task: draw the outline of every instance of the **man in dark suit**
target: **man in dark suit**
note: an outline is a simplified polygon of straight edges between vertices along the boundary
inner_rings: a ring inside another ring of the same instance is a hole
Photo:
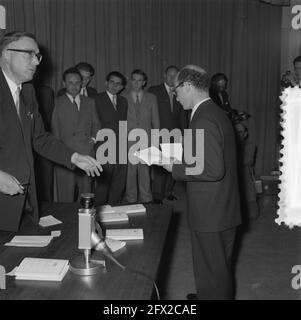
[[[149,88],[149,92],[154,94],[157,99],[160,123],[160,129],[166,129],[170,131],[174,129],[180,129],[183,134],[183,129],[187,128],[187,117],[186,113],[174,96],[174,81],[179,69],[175,66],[170,65],[166,69],[164,75],[164,83]],[[163,198],[174,201],[175,197],[172,193],[174,184],[174,181],[171,174],[159,166],[153,166],[153,176],[152,187],[153,199],[155,203],[162,203]],[[172,143],[177,141],[169,141]]]
[[[106,77],[106,91],[97,95],[95,99],[96,111],[99,118],[101,129],[110,129],[115,133],[116,139],[116,164],[109,163],[103,164],[103,173],[101,179],[96,179],[96,187],[95,192],[96,200],[96,204],[100,205],[103,204],[110,204],[112,205],[121,204],[125,190],[126,182],[127,167],[126,164],[119,163],[119,156],[118,152],[119,148],[119,143],[118,138],[120,134],[126,136],[127,134],[126,129],[123,133],[119,133],[119,122],[127,120],[128,103],[126,99],[119,94],[126,85],[126,79],[119,71],[111,71]],[[97,150],[102,143],[98,142],[95,146]]]
[[[95,138],[97,133],[100,128],[98,117],[95,110],[95,103],[93,99],[79,94],[81,89],[82,77],[78,70],[74,67],[66,70],[63,74],[63,82],[66,89],[66,94],[56,98],[55,102],[55,106],[52,117],[52,132],[55,137],[63,142],[67,146],[77,152],[94,156],[94,142],[92,138]],[[92,182],[91,178],[86,175],[80,170],[71,170],[59,165],[54,168],[55,178],[55,201],[60,202],[70,202],[79,201],[82,193],[87,193],[91,192]]]
[[[101,170],[100,164],[89,156],[82,156],[67,147],[45,131],[42,119],[39,113],[33,86],[27,82],[31,80],[42,57],[35,38],[32,34],[25,32],[12,32],[3,36],[0,42],[0,64],[1,68],[0,73],[0,191],[0,230],[17,231],[23,211],[28,212],[36,224],[39,219],[34,170],[33,149],[43,156],[51,160],[62,164],[69,168],[76,166],[86,171],[88,175],[99,175]]]
[[[183,68],[177,76],[175,89],[178,101],[182,104],[184,109],[192,109],[189,127],[190,131],[184,136],[184,159],[182,163],[170,163],[163,166],[170,172],[175,180],[186,181],[186,185],[188,205],[188,219],[191,232],[193,261],[194,271],[197,291],[197,295],[189,294],[188,299],[232,299],[234,292],[233,273],[231,259],[235,237],[236,228],[241,222],[240,206],[237,171],[235,133],[231,122],[225,114],[209,97],[208,89],[209,85],[209,78],[206,72],[198,66],[189,65]]]
[[[222,73],[217,73],[212,76],[211,80],[211,84],[209,90],[209,94],[214,103],[221,107],[227,114],[230,118],[233,111],[231,107],[227,90],[228,79],[226,75]]]
[[[93,78],[95,71],[92,65],[88,63],[84,62],[80,62],[74,67],[78,69],[82,77],[82,85],[81,89],[80,94],[81,95],[92,98],[95,98],[97,94],[97,90],[94,88],[89,86],[89,85]],[[58,91],[57,97],[58,96],[60,96],[66,93],[66,89],[64,88],[63,88]]]

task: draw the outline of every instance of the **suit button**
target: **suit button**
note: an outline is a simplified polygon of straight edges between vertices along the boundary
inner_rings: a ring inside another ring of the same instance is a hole
[[[73,132],[73,136],[76,136],[75,132],[74,134]]]

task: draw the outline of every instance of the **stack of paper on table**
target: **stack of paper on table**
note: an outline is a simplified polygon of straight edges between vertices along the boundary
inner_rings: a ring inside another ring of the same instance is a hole
[[[53,226],[54,225],[60,224],[63,222],[50,215],[42,217],[41,217],[39,221],[39,225],[43,227]]]
[[[125,221],[127,222],[129,220],[127,214],[125,213],[116,212],[112,213],[106,213],[100,212],[99,215],[100,222],[106,223],[107,222],[121,222]]]
[[[126,244],[126,242],[112,239],[111,238],[107,238],[106,237],[105,242],[112,252],[115,252],[119,250],[125,246]]]
[[[62,281],[67,272],[69,268],[69,261],[61,259],[54,259],[32,258],[24,258],[21,263],[14,272],[16,279],[23,280],[34,280],[57,281]]]
[[[112,205],[102,205],[104,206],[100,206],[99,211],[101,213],[113,213],[115,212],[111,206]]]
[[[48,245],[53,238],[53,236],[49,235],[43,236],[15,236],[10,242],[6,243],[5,242],[5,246],[27,247],[44,247]]]
[[[140,240],[144,239],[143,233],[143,229],[107,229],[106,232],[106,238],[108,238],[116,240]]]
[[[115,213],[123,213],[121,212],[128,214],[135,213],[146,212],[146,209],[144,205],[140,204],[134,204],[130,205],[125,205],[113,207],[111,208],[113,209]]]

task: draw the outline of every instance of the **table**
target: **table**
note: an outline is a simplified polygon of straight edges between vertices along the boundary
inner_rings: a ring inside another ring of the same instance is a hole
[[[78,299],[107,300],[146,300],[152,298],[153,288],[152,282],[141,275],[125,271],[106,258],[106,268],[98,274],[90,276],[78,276],[69,271],[62,282],[17,280],[13,277],[7,277],[7,290],[0,290],[0,300],[44,300],[73,300]],[[34,226],[29,219],[23,222],[18,235],[50,234],[52,230],[62,230],[62,235],[58,238],[54,238],[48,246],[43,248],[8,247],[2,246],[17,234],[9,232],[0,232],[0,264],[6,268],[6,272],[10,271],[21,262],[24,257],[50,258],[57,259],[71,259],[79,254],[78,245],[78,204],[53,204],[43,209],[43,215],[51,214],[63,222],[63,224],[45,228]],[[102,224],[103,229],[110,228],[144,228],[144,240],[127,241],[126,247],[114,253],[115,258],[121,263],[126,266],[143,272],[153,279],[156,279],[161,260],[169,224],[172,213],[172,207],[164,205],[146,205],[147,213],[129,214],[129,222]],[[97,252],[95,256],[103,258],[102,254]]]

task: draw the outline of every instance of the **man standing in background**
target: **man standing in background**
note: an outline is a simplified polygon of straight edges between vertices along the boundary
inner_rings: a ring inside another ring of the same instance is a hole
[[[150,87],[148,91],[156,96],[157,100],[160,123],[160,129],[167,129],[170,131],[174,129],[179,129],[183,132],[186,127],[187,129],[187,116],[180,104],[176,99],[174,93],[174,84],[175,78],[179,70],[176,66],[171,65],[166,68],[164,75],[164,83],[159,85]],[[153,173],[152,190],[154,203],[162,203],[163,198],[166,198],[171,201],[175,200],[176,198],[173,194],[173,189],[175,182],[173,179],[171,174],[159,166],[152,166]],[[174,143],[176,141],[170,141],[170,143]]]
[[[149,146],[150,146],[151,136],[151,129],[159,129],[160,123],[156,98],[154,95],[143,90],[146,85],[147,77],[145,73],[140,69],[136,69],[131,74],[131,91],[126,96],[128,103],[128,114],[127,118],[128,122],[128,132],[134,129],[142,129],[147,133]],[[132,164],[129,160],[128,169],[126,193],[126,198],[129,203],[135,203],[137,202],[148,203],[152,201],[152,197],[150,175],[150,171],[148,165],[140,163],[136,164]],[[130,141],[128,143],[129,150],[134,143]]]
[[[79,94],[87,97],[94,98],[97,94],[97,90],[94,88],[89,86],[89,85],[93,78],[95,71],[92,65],[88,63],[84,62],[80,62],[74,67],[77,68],[80,73],[82,77],[82,86]],[[65,94],[66,90],[66,88],[61,88],[63,89],[60,89],[57,95],[58,96]]]
[[[82,83],[82,77],[77,68],[70,68],[65,71],[63,75],[63,82],[67,92],[61,96],[56,98],[54,111],[52,117],[52,131],[55,137],[60,140],[69,147],[81,153],[88,154],[94,157],[94,143],[92,139],[96,136],[97,132],[100,128],[98,118],[95,109],[95,104],[93,99],[80,95]],[[55,195],[54,199],[59,202],[70,202],[79,201],[82,193],[91,192],[92,183],[91,178],[85,175],[79,170],[72,171],[61,166],[56,165],[55,170]]]
[[[127,165],[119,163],[119,156],[118,152],[119,148],[119,135],[127,135],[127,132],[119,133],[119,122],[127,120],[128,103],[126,99],[118,93],[122,91],[126,84],[126,79],[119,71],[111,71],[106,77],[106,91],[103,92],[97,95],[95,99],[96,105],[96,109],[101,126],[102,129],[110,129],[115,133],[116,141],[116,164],[108,163],[103,164],[103,173],[101,179],[96,179],[95,200],[97,205],[107,204],[116,205],[121,203],[124,195],[126,183]],[[96,149],[103,143],[97,142],[95,146]]]

